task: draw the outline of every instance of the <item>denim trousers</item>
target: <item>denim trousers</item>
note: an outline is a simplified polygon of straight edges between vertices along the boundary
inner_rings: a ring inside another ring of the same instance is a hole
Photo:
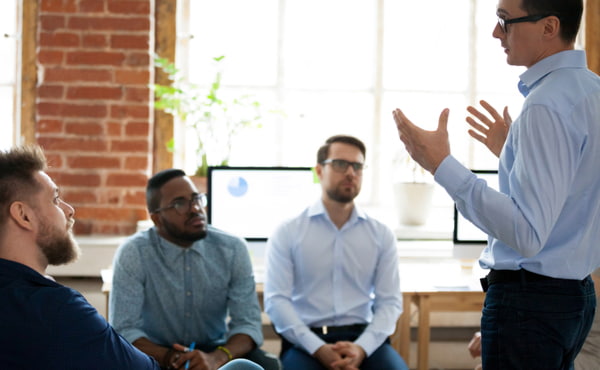
[[[365,358],[360,367],[361,370],[408,370],[408,367],[402,358],[391,346],[388,338],[384,343],[373,352],[369,357]],[[285,370],[322,370],[326,369],[318,360],[304,350],[296,346],[289,346],[291,347],[283,352],[280,357]],[[334,343],[340,341],[355,341],[359,335],[355,333],[333,333],[331,334],[317,335],[323,339],[326,343]]]
[[[482,362],[484,370],[505,369],[573,369],[574,360],[582,346],[593,322],[596,304],[593,280],[589,276],[582,281],[559,279],[532,282],[525,281],[493,284],[489,286],[486,296],[481,321],[482,345]]]

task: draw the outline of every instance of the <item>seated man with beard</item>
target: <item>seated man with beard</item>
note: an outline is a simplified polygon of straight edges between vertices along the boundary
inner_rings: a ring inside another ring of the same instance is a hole
[[[154,227],[131,236],[117,251],[113,263],[113,284],[109,303],[110,319],[116,330],[137,348],[153,357],[164,367],[180,368],[189,360],[189,369],[215,369],[235,358],[245,358],[258,364],[268,370],[281,368],[277,358],[258,349],[263,341],[260,309],[257,298],[252,267],[245,241],[208,225],[205,212],[206,200],[182,170],[170,169],[155,174],[148,182],[146,192],[147,205]],[[196,348],[190,351],[193,342]]]
[[[322,188],[322,197],[296,217],[281,224],[268,241],[267,248],[265,294],[265,308],[282,340],[281,359],[286,370],[357,369],[369,370],[392,369],[408,369],[404,361],[390,345],[388,336],[394,332],[397,320],[402,310],[396,239],[389,227],[367,215],[354,201],[361,188],[366,150],[361,140],[350,136],[338,135],[329,138],[317,151],[316,171]]]
[[[45,273],[47,266],[65,264],[74,260],[78,256],[79,250],[72,233],[74,209],[60,198],[58,188],[46,172],[46,160],[40,147],[18,147],[0,154],[0,369],[159,369],[159,365],[151,358],[135,348],[119,335],[85,299],[80,293],[57,283]]]

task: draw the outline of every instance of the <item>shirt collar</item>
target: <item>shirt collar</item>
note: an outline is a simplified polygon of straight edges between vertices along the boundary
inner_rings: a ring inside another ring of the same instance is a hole
[[[308,217],[319,216],[317,215],[322,215],[329,219],[327,212],[322,199],[320,199],[314,203],[309,207],[308,212]],[[362,219],[367,219],[367,213],[359,207],[355,203],[353,209],[350,219],[345,223],[349,225],[357,221],[355,220]]]
[[[185,248],[171,242],[160,236],[157,231],[155,225],[149,230],[150,234],[151,240],[153,244],[157,245],[157,247],[168,261],[169,262],[174,262],[180,257],[188,250],[195,253],[201,254],[201,250],[203,245],[204,238],[193,243],[191,247]]]
[[[586,57],[584,50],[568,50],[554,54],[543,59],[529,68],[523,73],[520,76],[520,80],[518,84],[518,89],[525,98],[545,76],[556,70],[564,68],[587,68]]]

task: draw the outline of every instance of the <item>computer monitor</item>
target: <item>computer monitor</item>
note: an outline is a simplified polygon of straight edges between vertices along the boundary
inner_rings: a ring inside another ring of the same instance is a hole
[[[453,254],[454,258],[471,259],[478,259],[482,250],[487,245],[488,237],[485,233],[461,215],[457,210],[456,205],[454,207],[454,219],[453,242],[454,243]],[[472,170],[479,178],[484,179],[489,187],[499,190],[498,171],[494,170]]]
[[[208,222],[218,228],[244,238],[249,241],[266,241],[281,222],[298,214],[319,198],[321,189],[316,176],[311,167],[209,167],[207,180],[208,214]]]

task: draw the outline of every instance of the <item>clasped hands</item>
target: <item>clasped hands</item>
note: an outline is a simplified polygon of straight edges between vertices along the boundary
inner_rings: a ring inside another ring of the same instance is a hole
[[[398,130],[399,136],[410,156],[426,170],[433,175],[442,161],[450,154],[450,147],[447,128],[449,113],[449,109],[445,108],[441,113],[438,122],[438,128],[434,131],[429,131],[422,129],[411,122],[400,109],[393,110],[393,116]],[[479,103],[490,114],[491,118],[474,107],[470,106],[466,109],[473,116],[465,118],[468,124],[473,128],[468,131],[469,135],[482,143],[498,157],[505,143],[512,120],[508,112],[508,108],[505,106],[502,117],[487,101],[483,100]]]
[[[224,352],[217,350],[209,353],[198,350],[193,350],[191,351],[186,347],[180,344],[173,344],[173,349],[178,353],[171,358],[171,367],[175,369],[184,369],[187,361],[189,361],[189,370],[213,370],[217,369],[228,361],[228,357]]]
[[[366,356],[366,354],[362,347],[350,341],[340,341],[335,343],[322,345],[314,354],[315,358],[329,370],[358,370],[360,365]]]

